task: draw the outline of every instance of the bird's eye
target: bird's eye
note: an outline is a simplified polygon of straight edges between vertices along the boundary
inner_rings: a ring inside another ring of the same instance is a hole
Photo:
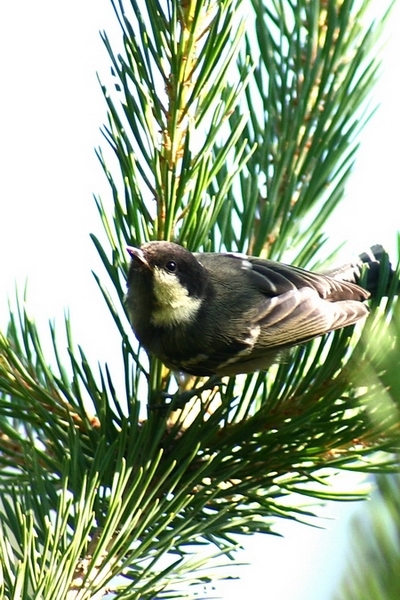
[[[177,267],[177,266],[176,262],[171,260],[172,261],[168,261],[165,266],[166,270],[170,272],[170,273],[174,273],[176,271]]]

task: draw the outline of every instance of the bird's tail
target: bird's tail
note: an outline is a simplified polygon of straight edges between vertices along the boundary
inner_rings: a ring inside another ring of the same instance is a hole
[[[368,252],[364,252],[359,255],[359,259],[353,262],[343,266],[324,273],[336,279],[358,284],[371,293],[372,297],[378,295],[382,296],[388,294],[393,285],[396,273],[393,269],[387,253],[384,249],[382,245],[377,244],[372,246]],[[400,289],[400,283],[398,280],[396,286],[398,292]]]

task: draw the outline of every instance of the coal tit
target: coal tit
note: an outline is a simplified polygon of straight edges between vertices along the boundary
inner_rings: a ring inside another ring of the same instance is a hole
[[[329,332],[355,323],[369,313],[364,302],[371,294],[355,283],[360,274],[360,265],[351,265],[333,272],[333,276],[315,273],[281,263],[234,253],[193,253],[172,242],[157,241],[144,244],[141,248],[128,247],[131,260],[128,276],[125,303],[132,327],[139,341],[146,350],[161,360],[168,368],[198,376],[230,376],[266,369],[278,359],[283,350],[308,341]]]

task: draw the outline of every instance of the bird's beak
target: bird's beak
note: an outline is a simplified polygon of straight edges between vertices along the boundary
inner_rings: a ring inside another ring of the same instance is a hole
[[[128,246],[126,249],[129,254],[133,260],[138,262],[142,265],[148,268],[150,268],[150,266],[146,258],[142,249],[134,247]]]

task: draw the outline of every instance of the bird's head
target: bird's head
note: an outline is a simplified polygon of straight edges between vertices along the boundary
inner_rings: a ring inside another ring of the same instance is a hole
[[[204,294],[207,283],[207,272],[193,254],[177,244],[162,241],[148,242],[139,248],[128,247],[127,250],[131,257],[131,262],[127,279],[128,292],[126,298],[128,310],[134,319],[134,311],[143,313],[147,310],[152,325],[166,327],[177,324],[183,324],[192,320],[199,310]]]

